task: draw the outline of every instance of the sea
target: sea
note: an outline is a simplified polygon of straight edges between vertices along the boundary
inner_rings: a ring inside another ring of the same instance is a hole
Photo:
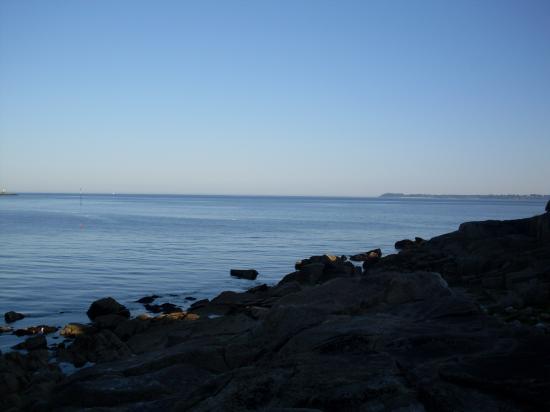
[[[224,290],[242,291],[262,283],[273,284],[292,271],[296,260],[319,254],[349,255],[380,247],[384,254],[395,253],[394,241],[417,236],[427,239],[454,230],[464,221],[523,218],[543,213],[546,199],[361,198],[173,195],[19,194],[0,197],[0,325],[5,312],[13,310],[25,314],[26,318],[13,324],[16,328],[38,325],[62,326],[70,322],[88,322],[85,312],[95,299],[110,296],[127,306],[134,316],[144,312],[143,306],[135,301],[144,296],[155,294],[160,296],[156,303],[173,303],[185,309],[196,299],[212,298]],[[255,282],[229,276],[232,268],[256,269],[260,274]],[[20,340],[11,334],[0,334],[0,350],[6,351]]]

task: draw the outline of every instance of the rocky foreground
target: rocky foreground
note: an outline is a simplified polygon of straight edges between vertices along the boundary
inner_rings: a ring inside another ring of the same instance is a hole
[[[93,322],[88,325],[67,325],[62,332],[68,341],[48,350],[43,334],[35,334],[25,342],[27,353],[9,352],[0,358],[0,410],[40,410],[163,411],[168,410],[219,411],[263,410],[268,411],[550,411],[550,213],[527,219],[464,223],[458,231],[431,239],[399,242],[400,253],[384,257],[376,250],[353,256],[364,263],[361,269],[342,257],[318,256],[296,263],[296,270],[271,288],[263,284],[244,293],[224,292],[211,301],[197,301],[189,311],[131,318],[123,306],[110,298],[95,302],[87,313]],[[61,360],[79,366],[93,364],[65,377],[57,365]]]

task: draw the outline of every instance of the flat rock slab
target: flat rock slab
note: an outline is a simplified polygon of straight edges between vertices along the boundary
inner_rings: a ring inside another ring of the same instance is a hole
[[[230,275],[234,277],[252,280],[256,279],[258,275],[258,271],[253,269],[231,269],[230,274]]]

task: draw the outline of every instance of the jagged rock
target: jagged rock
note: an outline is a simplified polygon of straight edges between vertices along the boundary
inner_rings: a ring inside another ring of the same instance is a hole
[[[550,213],[550,200],[549,200],[546,205],[545,210],[547,213]]]
[[[127,345],[120,340],[114,333],[106,329],[94,334],[77,336],[72,344],[65,349],[58,350],[58,358],[63,361],[67,361],[72,363],[77,367],[83,366],[86,362],[90,362],[94,363],[111,361],[128,357],[131,353]]]
[[[22,314],[14,311],[9,311],[4,314],[4,318],[7,323],[12,323],[18,320],[25,318],[25,315]]]
[[[230,271],[230,275],[234,277],[246,279],[250,280],[254,280],[257,278],[258,274],[257,270],[251,269],[231,269]]]
[[[126,318],[130,318],[130,313],[128,309],[124,306],[119,303],[114,299],[109,297],[94,301],[91,305],[87,312],[88,317],[93,320],[97,317],[107,315],[118,315]]]
[[[13,347],[15,349],[22,349],[30,351],[32,350],[41,349],[46,349],[47,347],[47,343],[46,338],[42,335],[38,335],[40,336],[34,336],[27,339],[25,341],[18,344]]]
[[[295,264],[295,269],[300,270],[303,266],[308,265],[313,263],[328,264],[336,263],[346,261],[332,255],[321,255],[319,256],[312,256],[309,258],[298,261]]]
[[[358,261],[362,262],[367,261],[375,261],[379,260],[382,256],[382,252],[381,249],[374,249],[367,252],[362,253],[350,256],[350,260],[354,261]]]
[[[285,276],[279,283],[279,285],[291,282],[295,282],[306,285],[313,285],[326,282],[332,279],[340,277],[351,277],[360,275],[361,268],[356,267],[351,263],[340,257],[328,255],[315,256],[296,262],[295,267],[298,270]]]
[[[13,330],[13,328],[6,326],[4,326],[0,325],[0,334],[3,333],[11,333]]]

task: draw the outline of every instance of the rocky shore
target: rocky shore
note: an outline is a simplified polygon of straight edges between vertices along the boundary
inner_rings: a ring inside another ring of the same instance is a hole
[[[418,239],[398,242],[399,253],[383,257],[380,250],[352,251],[354,264],[345,256],[313,256],[296,263],[295,270],[273,286],[261,285],[242,293],[224,292],[212,300],[196,301],[189,310],[153,304],[157,296],[144,297],[143,303],[163,314],[132,317],[128,310],[110,297],[92,303],[88,312],[91,323],[66,325],[60,332],[66,341],[47,347],[47,326],[41,324],[28,332],[29,338],[16,350],[0,356],[0,410],[65,411],[86,410],[109,411],[249,411],[540,411],[550,409],[550,212],[544,214],[527,219],[462,223],[457,231],[428,240]],[[71,374],[64,374],[59,365],[67,362],[81,369]],[[18,332],[12,324],[3,333]],[[6,319],[19,317],[12,312]]]

